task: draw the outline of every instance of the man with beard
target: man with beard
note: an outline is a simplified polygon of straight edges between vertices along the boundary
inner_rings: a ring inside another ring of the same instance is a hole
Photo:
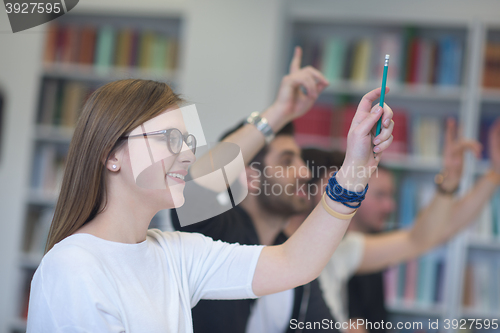
[[[222,214],[196,224],[181,227],[175,210],[172,211],[172,220],[175,228],[182,231],[199,232],[216,240],[251,245],[273,245],[282,243],[288,238],[281,232],[291,216],[308,212],[310,205],[307,195],[306,183],[310,180],[310,172],[301,157],[301,151],[293,137],[293,126],[289,124],[276,134],[274,140],[260,151],[246,168],[246,178],[249,194],[240,204]],[[281,310],[277,316],[271,313],[253,313],[252,309],[258,300],[236,300],[232,301],[202,300],[193,309],[194,332],[228,332],[265,331],[295,332],[294,328],[289,324],[292,319],[298,322],[332,322],[333,318],[322,296],[318,281],[314,280],[309,284],[264,298],[268,302],[274,303],[278,307],[288,307]],[[225,134],[223,139],[244,125],[240,124],[237,128]]]

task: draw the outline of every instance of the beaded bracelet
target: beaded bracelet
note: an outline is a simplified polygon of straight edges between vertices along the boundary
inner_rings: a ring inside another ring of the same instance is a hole
[[[345,189],[337,182],[336,178],[337,170],[329,180],[328,184],[326,188],[326,193],[331,200],[342,203],[344,205],[350,208],[358,208],[361,204],[361,202],[365,199],[365,195],[368,189],[368,184],[362,192],[356,192]],[[352,205],[348,203],[354,203],[355,202],[359,203],[356,205]]]

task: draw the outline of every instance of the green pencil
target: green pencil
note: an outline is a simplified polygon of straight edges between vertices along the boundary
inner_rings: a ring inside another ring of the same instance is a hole
[[[386,54],[385,57],[384,68],[383,72],[382,87],[380,101],[379,105],[383,108],[384,104],[386,86],[387,74],[389,62],[389,59],[390,55]],[[376,135],[374,136],[378,136],[380,134],[382,122],[382,116],[377,122]]]

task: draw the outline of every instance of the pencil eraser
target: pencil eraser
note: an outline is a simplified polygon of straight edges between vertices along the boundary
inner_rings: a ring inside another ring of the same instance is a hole
[[[386,60],[389,60],[390,56],[389,54],[386,54],[385,57]]]

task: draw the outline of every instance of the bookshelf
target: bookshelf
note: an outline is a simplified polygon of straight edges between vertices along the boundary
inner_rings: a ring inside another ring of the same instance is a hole
[[[261,109],[271,103],[278,82],[285,70],[290,52],[292,25],[296,22],[340,25],[358,23],[365,27],[404,27],[410,25],[420,27],[432,34],[433,30],[459,30],[468,47],[463,55],[461,86],[438,91],[433,85],[413,85],[391,86],[392,90],[387,100],[390,104],[440,105],[440,114],[455,114],[465,125],[465,136],[478,137],[481,103],[493,105],[500,103],[499,89],[482,87],[483,47],[490,31],[499,31],[499,4],[493,0],[468,1],[454,0],[408,2],[391,0],[370,1],[358,0],[345,1],[339,0],[294,0],[238,3],[193,1],[194,6],[183,0],[166,1],[152,0],[134,3],[115,0],[89,0],[78,4],[77,8],[82,21],[100,20],[105,17],[118,21],[119,25],[133,17],[143,26],[149,25],[149,19],[160,17],[178,27],[180,54],[190,53],[180,58],[177,70],[160,73],[131,68],[110,68],[106,75],[85,66],[42,66],[43,52],[35,58],[40,43],[32,33],[23,36],[26,47],[20,48],[16,42],[7,39],[3,75],[9,82],[5,86],[7,102],[6,111],[13,110],[6,118],[3,167],[0,171],[0,176],[12,191],[3,201],[2,211],[11,222],[3,233],[4,253],[17,252],[2,261],[8,268],[9,282],[2,292],[12,294],[4,304],[5,314],[0,319],[0,332],[23,332],[26,322],[19,317],[22,273],[36,268],[41,257],[23,256],[20,233],[24,235],[26,218],[21,219],[21,210],[25,216],[30,206],[42,209],[54,204],[55,198],[33,193],[18,174],[30,175],[32,163],[12,151],[19,149],[23,152],[28,145],[32,151],[38,142],[69,142],[70,133],[56,127],[31,126],[37,122],[18,110],[39,110],[40,104],[25,97],[26,88],[32,94],[41,95],[42,80],[75,81],[87,84],[99,84],[104,81],[132,77],[151,78],[174,82],[186,93],[197,98],[196,103],[205,103],[201,116],[208,137],[215,139],[219,133],[252,111]],[[489,316],[487,312],[462,308],[463,278],[468,251],[472,248],[499,248],[493,243],[487,244],[460,236],[450,243],[449,267],[451,280],[443,307],[422,309],[415,306],[396,304],[389,309],[395,314],[443,318],[475,316]],[[439,170],[440,162],[436,159],[425,160],[419,157],[402,155],[387,162],[404,174],[415,172],[429,175]],[[324,97],[329,106],[345,95],[358,97],[373,87],[371,81],[364,86],[353,85],[348,88],[349,81],[330,86]],[[472,163],[472,159],[468,159],[462,189],[469,188],[475,176],[487,168],[487,162]],[[14,145],[10,128],[25,128],[29,123],[29,145],[24,141],[19,145]],[[11,65],[20,59],[24,61],[22,69]],[[228,28],[228,16],[239,23]],[[244,41],[236,46],[228,47],[228,41]],[[19,75],[23,80],[10,82],[10,78]],[[241,101],[249,102],[246,109],[241,107]],[[8,22],[6,15],[0,22]],[[189,29],[184,28],[189,18]],[[249,91],[253,97],[248,101]],[[189,30],[187,41],[185,30]],[[15,266],[11,277],[10,269]]]
[[[14,280],[16,283],[13,303],[13,318],[9,326],[10,332],[24,332],[26,328],[27,305],[30,281],[42,257],[64,169],[65,160],[77,118],[84,102],[91,92],[107,82],[128,78],[152,79],[166,82],[177,90],[181,84],[181,74],[182,63],[180,55],[181,49],[183,13],[171,15],[125,15],[97,14],[90,12],[81,14],[66,15],[49,25],[44,39],[42,57],[42,65],[39,77],[39,88],[34,130],[29,133],[31,143],[31,170],[24,198],[25,209],[22,231],[22,240],[17,252],[17,267]]]
[[[500,218],[498,210],[500,206],[500,193],[498,190],[484,208],[475,225],[471,227],[466,239],[466,257],[464,261],[463,276],[462,300],[460,310],[461,317],[466,319],[473,318],[480,318],[484,321],[495,320],[500,321],[500,305],[497,301],[500,297],[500,286],[498,282],[500,278]],[[485,148],[482,160],[476,162],[474,166],[474,177],[479,177],[489,169],[487,133],[494,121],[500,117],[500,83],[497,79],[500,72],[500,26],[496,24],[484,24],[482,27],[483,47],[481,55],[482,63],[479,80],[480,84],[479,97],[477,103],[479,112],[475,126],[476,136]]]
[[[398,207],[404,206],[404,201],[414,201],[414,211],[431,197],[434,189],[433,175],[441,169],[440,150],[445,118],[451,116],[457,119],[466,137],[485,140],[484,135],[493,118],[500,117],[500,84],[485,75],[486,70],[491,75],[500,68],[500,54],[495,47],[500,44],[500,27],[498,20],[462,4],[452,16],[445,13],[451,6],[433,6],[433,13],[424,11],[425,4],[414,6],[412,14],[402,8],[403,4],[387,0],[375,4],[362,1],[344,5],[318,0],[310,2],[295,0],[288,5],[288,15],[285,22],[288,43],[283,52],[289,59],[294,44],[304,48],[303,64],[319,67],[331,82],[310,114],[297,122],[298,140],[302,146],[317,146],[327,149],[345,149],[345,133],[359,98],[368,91],[380,86],[384,54],[390,53],[388,85],[392,90],[386,99],[395,112],[396,126],[403,127],[402,133],[395,130],[392,151],[384,156],[384,164],[395,171],[398,185]],[[445,245],[419,258],[388,270],[393,287],[386,303],[393,321],[422,321],[426,332],[428,320],[463,319],[500,319],[500,306],[497,301],[500,296],[500,238],[498,234],[481,237],[474,232],[477,224]],[[487,158],[476,162],[472,156],[467,156],[460,190],[463,195],[473,184],[474,179],[488,169]],[[427,276],[429,271],[435,270],[432,285],[433,295],[419,295],[426,271]],[[490,275],[490,280],[476,278],[475,285],[470,286],[471,267],[478,262],[479,271]],[[389,223],[402,222],[402,216],[410,214],[399,209]],[[491,228],[499,222],[491,221],[491,211],[484,223]],[[464,302],[464,297],[475,287],[477,292]],[[489,206],[500,207],[499,195]],[[457,328],[446,329],[440,325],[440,331],[455,332]],[[485,288],[493,290],[487,297],[483,295]],[[467,16],[467,12],[475,12],[474,20]],[[390,15],[383,9],[391,7]],[[408,277],[413,285],[408,288]],[[287,70],[283,62],[283,73]]]

